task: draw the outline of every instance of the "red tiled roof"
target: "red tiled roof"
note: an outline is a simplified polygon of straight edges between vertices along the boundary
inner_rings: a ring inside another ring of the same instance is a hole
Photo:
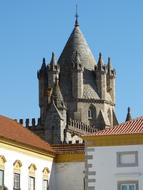
[[[26,147],[30,147],[29,146],[34,149],[38,149],[43,151],[48,152],[53,154],[54,151],[53,150],[48,143],[47,143],[39,137],[33,133],[29,130],[25,128],[19,124],[15,121],[9,118],[2,116],[0,116],[0,139],[2,138],[7,139],[12,141],[26,146]]]
[[[84,144],[60,144],[58,145],[52,145],[52,148],[55,150],[56,154],[72,153],[74,152],[75,153],[81,153],[82,152],[83,154],[84,150]]]
[[[106,129],[101,131],[98,131],[98,132],[87,135],[84,136],[100,136],[115,135],[131,134],[143,134],[143,117],[139,117],[139,118],[128,121],[124,123],[122,123],[118,125],[111,128]]]

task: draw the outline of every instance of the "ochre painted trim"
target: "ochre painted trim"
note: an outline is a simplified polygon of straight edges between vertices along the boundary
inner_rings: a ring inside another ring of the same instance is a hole
[[[41,159],[52,161],[53,161],[53,157],[47,153],[42,151],[31,149],[33,148],[26,147],[19,144],[14,143],[12,142],[8,142],[10,141],[0,139],[0,146],[1,148],[5,148],[11,151],[14,151],[26,154],[27,155],[28,155],[40,158]]]
[[[143,135],[141,134],[130,134],[126,135],[112,135],[108,136],[110,135],[100,136],[87,136],[82,138],[86,141],[86,145],[89,147],[102,146],[110,146],[127,145],[138,145],[143,144]]]
[[[6,158],[2,155],[0,155],[0,169],[3,170],[4,170],[5,166]]]
[[[56,155],[55,162],[57,163],[72,162],[84,162],[85,157],[84,159],[84,153],[79,153],[81,154],[77,153],[75,153],[69,154],[71,153],[67,154],[69,153],[65,154],[62,154]]]

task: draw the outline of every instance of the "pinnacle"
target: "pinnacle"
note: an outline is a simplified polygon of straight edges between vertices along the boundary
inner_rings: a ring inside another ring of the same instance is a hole
[[[129,106],[128,109],[128,113],[127,111],[126,121],[130,121],[132,118],[131,114],[131,110]]]
[[[100,51],[99,55],[98,64],[98,68],[101,69],[102,69],[103,64],[102,55]]]
[[[46,67],[46,61],[44,57],[43,59],[41,69],[42,70],[44,70]]]
[[[57,63],[54,52],[52,52],[52,56],[50,64],[52,65],[56,65]]]

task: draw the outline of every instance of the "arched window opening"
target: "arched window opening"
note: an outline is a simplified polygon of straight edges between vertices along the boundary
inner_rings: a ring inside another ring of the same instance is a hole
[[[96,109],[94,105],[90,105],[88,111],[88,115],[89,125],[93,126],[94,124],[95,126],[96,116]]]
[[[96,117],[96,109],[94,105],[90,105],[89,109],[88,110],[88,119],[95,119]]]

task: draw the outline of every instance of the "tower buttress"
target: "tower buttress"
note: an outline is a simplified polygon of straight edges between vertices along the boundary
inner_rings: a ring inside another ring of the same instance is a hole
[[[43,124],[45,113],[46,115],[46,97],[47,99],[46,94],[46,90],[48,81],[47,80],[47,76],[46,63],[45,58],[43,58],[43,62],[41,68],[37,73],[37,77],[39,81],[39,99],[40,115],[41,121]]]
[[[106,94],[107,90],[106,92],[107,87],[106,80],[106,69],[102,59],[102,55],[103,54],[99,53],[99,57],[97,65],[95,68],[96,78],[97,87],[98,93],[101,99],[105,100],[106,98]]]
[[[112,59],[108,58],[107,69],[107,93],[108,91],[111,96],[113,102],[115,105],[115,80],[116,74],[115,69],[112,68],[111,60]]]

